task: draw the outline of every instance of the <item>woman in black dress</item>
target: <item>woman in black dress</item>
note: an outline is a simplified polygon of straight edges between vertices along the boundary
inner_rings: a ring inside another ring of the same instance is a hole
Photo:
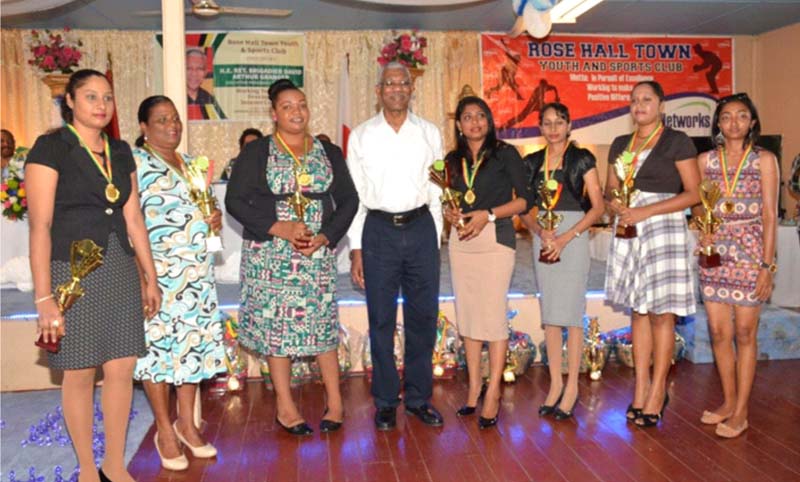
[[[60,350],[48,356],[50,367],[64,371],[62,393],[64,417],[80,466],[79,482],[116,481],[133,482],[123,460],[125,440],[132,397],[132,377],[137,358],[145,354],[143,315],[148,317],[155,313],[161,301],[151,252],[137,193],[135,165],[130,148],[125,142],[109,139],[102,131],[114,114],[114,101],[111,86],[101,72],[81,69],[70,77],[62,107],[62,117],[68,125],[38,138],[27,159],[26,176],[28,191],[31,269],[40,330],[46,342],[63,335]],[[103,249],[103,265],[84,279],[82,285],[86,294],[65,315],[61,315],[53,293],[55,287],[70,279],[70,248],[72,241],[90,239]],[[102,366],[104,377],[102,405],[106,447],[105,459],[99,473],[95,468],[93,449],[93,392],[97,366]],[[146,278],[145,289],[141,292],[134,256],[139,260]]]

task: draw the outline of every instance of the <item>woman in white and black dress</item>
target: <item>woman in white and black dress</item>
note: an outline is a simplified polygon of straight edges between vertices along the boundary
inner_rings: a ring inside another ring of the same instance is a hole
[[[674,329],[676,317],[695,313],[694,283],[690,266],[693,261],[688,247],[689,235],[684,210],[699,202],[699,172],[696,161],[696,150],[690,138],[685,134],[665,126],[662,122],[665,96],[662,87],[656,81],[642,81],[632,89],[630,109],[635,126],[634,133],[617,137],[609,150],[609,166],[606,186],[607,208],[617,215],[616,225],[635,226],[637,237],[612,239],[607,265],[605,288],[607,299],[617,305],[630,309],[632,313],[632,339],[636,381],[633,401],[626,411],[626,418],[640,426],[655,426],[661,419],[669,399],[666,384],[674,348]],[[611,165],[624,153],[634,167],[633,174],[634,188],[639,191],[633,198],[631,207],[624,207],[610,194],[621,185]],[[652,380],[650,373],[651,359],[653,365]]]
[[[558,102],[545,105],[540,112],[540,130],[546,142],[546,148],[529,155],[524,159],[529,172],[530,188],[537,194],[536,203],[542,210],[542,200],[538,190],[549,181],[556,189],[558,199],[553,210],[563,218],[556,230],[544,230],[529,213],[520,218],[534,235],[534,266],[540,297],[541,320],[544,328],[551,385],[545,401],[538,409],[539,416],[553,415],[558,420],[571,418],[578,399],[578,378],[583,347],[583,320],[586,304],[586,294],[590,265],[588,234],[584,234],[605,211],[595,158],[591,152],[577,146],[568,140],[571,127],[569,109]],[[567,353],[568,365],[567,385],[562,382],[562,330],[566,327],[568,331]],[[539,261],[539,254],[542,249],[547,262]]]
[[[63,334],[60,351],[48,355],[49,367],[64,371],[62,395],[65,421],[80,465],[79,482],[134,481],[123,464],[124,446],[132,398],[132,377],[137,358],[145,354],[144,316],[155,314],[161,300],[148,237],[139,205],[135,164],[129,147],[125,142],[107,138],[102,131],[114,114],[113,90],[102,73],[92,70],[80,70],[70,76],[61,113],[66,126],[38,138],[27,159],[26,166],[30,227],[30,257],[39,327],[46,342]],[[88,238],[103,248],[103,264],[81,282],[86,294],[65,315],[61,315],[53,294],[55,287],[71,279],[70,264],[70,243]],[[103,372],[102,404],[106,451],[101,471],[96,470],[93,449],[93,393],[96,370],[101,365]],[[145,283],[141,291],[134,255],[144,269]]]

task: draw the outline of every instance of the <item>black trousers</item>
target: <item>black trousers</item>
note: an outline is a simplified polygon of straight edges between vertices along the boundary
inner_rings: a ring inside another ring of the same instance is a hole
[[[427,402],[432,394],[432,353],[435,342],[438,305],[440,262],[436,228],[431,214],[427,212],[404,225],[398,227],[390,221],[372,214],[367,215],[362,236],[362,251],[369,324],[369,333],[373,366],[372,393],[377,408],[394,407],[399,405],[400,381],[394,357],[394,335],[396,328],[398,295],[402,289],[405,344],[404,369],[404,402],[407,407],[415,408]]]

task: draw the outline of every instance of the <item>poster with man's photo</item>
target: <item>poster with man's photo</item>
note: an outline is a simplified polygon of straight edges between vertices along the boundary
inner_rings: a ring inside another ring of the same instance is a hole
[[[692,136],[706,136],[710,134],[711,120],[717,99],[733,93],[733,39],[729,37],[666,37],[575,35],[551,35],[543,39],[535,39],[526,35],[511,39],[503,34],[483,33],[481,37],[482,95],[492,109],[500,138],[527,143],[540,136],[538,116],[542,106],[549,102],[559,101],[570,109],[574,138],[589,144],[608,144],[615,136],[630,132],[631,124],[629,112],[630,94],[634,84],[644,80],[656,80],[663,86],[666,96],[665,123]]]
[[[237,32],[186,33],[186,76],[188,120],[192,121],[215,120],[269,120],[268,86],[279,78],[289,78],[298,86],[303,86],[305,49],[303,33]],[[159,33],[156,37],[156,54],[160,59],[162,46],[162,37]]]

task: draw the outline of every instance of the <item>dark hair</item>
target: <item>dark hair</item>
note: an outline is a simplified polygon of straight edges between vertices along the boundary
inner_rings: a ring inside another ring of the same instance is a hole
[[[713,116],[712,125],[712,141],[716,147],[724,144],[724,138],[718,125],[720,113],[725,105],[732,102],[738,102],[744,105],[749,111],[754,124],[749,130],[743,143],[743,147],[749,143],[754,146],[760,136],[761,127],[760,123],[760,119],[755,105],[746,93],[738,93],[724,97],[719,100]]]
[[[302,91],[289,79],[284,78],[277,80],[271,84],[268,90],[268,94],[270,101],[274,109],[277,99],[281,92],[288,90],[293,90]]]
[[[455,114],[455,119],[460,122],[460,118],[467,106],[472,105],[477,105],[485,115],[488,123],[488,130],[482,146],[480,150],[484,152],[484,160],[489,161],[493,150],[497,147],[498,143],[493,115],[487,103],[479,97],[475,96],[466,96],[461,99],[457,106]],[[462,135],[457,125],[455,126],[455,135],[457,144],[454,153],[459,157],[471,159],[472,155],[468,145],[466,137]],[[457,172],[461,173],[461,165],[458,163],[451,167]]]
[[[539,114],[539,123],[542,123],[544,114],[547,110],[551,109],[555,110],[557,116],[562,119],[569,123],[570,121],[570,114],[567,106],[559,102],[551,102],[546,104],[540,109]]]
[[[137,118],[139,123],[148,123],[151,112],[154,107],[165,102],[173,103],[169,97],[162,95],[156,95],[145,98],[140,104],[138,109]],[[138,147],[142,147],[145,142],[144,135],[142,134],[136,139],[135,144]]]
[[[0,132],[7,134],[11,139],[15,141],[15,139],[12,133],[8,130],[3,128],[4,129],[0,129]]]
[[[662,86],[657,81],[653,80],[644,80],[646,81],[641,81],[635,84],[630,94],[638,87],[644,85],[648,86],[654,91],[660,102],[663,102],[665,99],[665,94]]]
[[[90,69],[82,69],[71,74],[65,89],[65,93],[60,105],[60,111],[62,119],[67,123],[72,123],[74,119],[73,109],[68,106],[66,99],[68,95],[75,102],[75,91],[82,86],[92,77],[97,76],[107,80],[104,74],[96,70]]]
[[[260,138],[264,137],[263,133],[259,129],[253,128],[246,128],[241,134],[238,141],[239,146],[241,151],[244,145],[245,138],[249,136],[255,136],[256,138]]]

